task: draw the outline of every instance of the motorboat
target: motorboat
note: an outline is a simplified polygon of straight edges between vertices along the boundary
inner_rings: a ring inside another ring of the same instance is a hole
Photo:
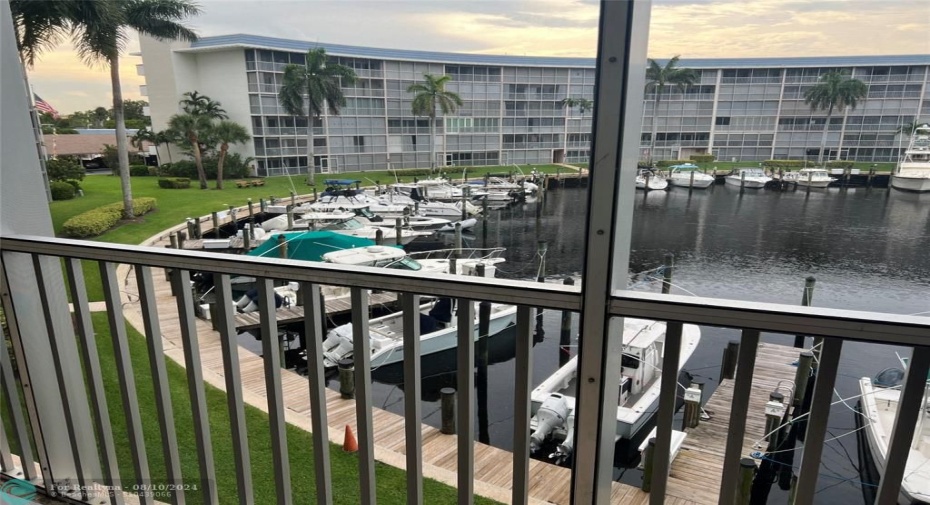
[[[874,463],[880,474],[884,474],[888,453],[888,443],[891,437],[901,395],[901,384],[905,375],[904,369],[891,368],[883,371],[873,378],[864,377],[859,380],[861,395],[861,413],[864,418],[864,428]],[[930,503],[930,411],[930,396],[925,387],[922,404],[913,439],[908,452],[898,503],[906,504],[917,503]],[[902,363],[906,369],[906,360],[902,359]]]
[[[649,170],[640,170],[637,175],[636,180],[636,189],[649,190],[666,190],[668,187],[668,181],[663,177]]]
[[[456,309],[451,298],[442,298],[420,306],[420,355],[424,357],[457,347],[458,333],[455,314]],[[370,362],[373,368],[399,363],[403,360],[403,312],[398,312],[370,320],[368,325],[371,353]],[[328,332],[323,344],[323,365],[328,368],[335,367],[339,361],[353,355],[353,325],[349,323],[335,328]],[[516,323],[516,306],[492,303],[491,308],[489,328],[487,337],[492,337]],[[474,339],[479,339],[478,303],[475,303]]]
[[[615,438],[631,440],[657,411],[661,385],[661,366],[665,348],[666,323],[657,321],[631,318],[624,318],[623,347],[621,361],[621,377],[618,389]],[[546,440],[560,442],[551,458],[561,460],[568,458],[572,452],[575,402],[577,391],[578,357],[575,356],[531,392],[531,451],[537,452]],[[700,329],[697,325],[685,324],[682,332],[681,351],[676,376],[695,350],[700,340]]]
[[[892,187],[899,190],[917,192],[925,192],[930,191],[930,124],[924,124],[915,128],[908,146],[891,179]]]
[[[392,185],[391,189],[396,192],[418,200],[449,202],[453,203],[462,201],[463,197],[467,200],[479,201],[485,197],[487,193],[477,189],[469,188],[468,192],[462,188],[451,183],[448,180],[440,178],[429,178],[410,183],[397,183]]]
[[[437,231],[442,232],[453,232],[456,230],[456,226],[459,225],[461,230],[468,230],[472,228],[477,224],[478,220],[474,218],[468,218],[468,219],[452,222],[438,228]]]
[[[402,229],[398,238],[396,228],[392,226],[386,226],[382,227],[363,224],[350,212],[319,212],[302,214],[293,218],[291,230],[327,230],[346,235],[375,240],[380,234],[384,245],[404,245],[421,236],[428,236],[431,232]],[[288,231],[288,216],[280,215],[263,222],[261,226],[266,232]],[[265,240],[274,240],[274,234],[270,233]]]
[[[473,216],[481,213],[481,208],[466,200],[460,200],[453,202],[446,202],[426,199],[414,188],[409,195],[393,189],[379,191],[376,196],[370,196],[376,199],[382,205],[405,205],[416,214],[428,217],[437,217],[451,219],[462,217],[462,207],[464,203],[466,215]]]
[[[762,168],[739,168],[726,177],[726,184],[749,189],[761,189],[769,182],[773,180],[765,174]]]
[[[827,187],[833,182],[838,179],[830,176],[826,169],[816,168],[804,168],[796,172],[789,172],[782,175],[782,180],[789,182],[793,182],[802,187],[823,188]]]
[[[699,166],[689,163],[675,165],[669,166],[670,172],[668,181],[671,185],[691,188],[704,189],[714,184],[715,178],[711,175],[702,172]]]

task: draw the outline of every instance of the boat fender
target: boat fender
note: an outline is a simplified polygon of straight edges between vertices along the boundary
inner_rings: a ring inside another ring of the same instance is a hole
[[[550,435],[553,430],[563,425],[568,417],[569,413],[569,408],[562,395],[557,393],[553,393],[544,401],[537,411],[535,416],[537,429],[531,434],[530,447],[531,452],[536,452]]]

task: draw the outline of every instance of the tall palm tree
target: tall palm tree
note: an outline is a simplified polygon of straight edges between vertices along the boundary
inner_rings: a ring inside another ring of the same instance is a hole
[[[903,124],[895,130],[895,133],[907,137],[912,136],[917,127],[927,123],[927,121],[923,121],[916,119],[911,122]]]
[[[89,64],[104,63],[109,67],[111,80],[113,105],[113,114],[116,125],[116,135],[124,209],[123,213],[126,218],[133,217],[127,141],[124,118],[123,101],[119,72],[119,56],[129,36],[128,31],[132,30],[162,40],[197,40],[197,34],[179,22],[185,18],[199,14],[200,8],[186,0],[102,0],[113,2],[117,9],[117,14],[106,22],[87,24],[76,27],[74,38],[79,55]]]
[[[861,80],[851,78],[848,71],[835,70],[821,76],[818,83],[804,93],[805,103],[810,105],[812,112],[820,110],[827,110],[827,114],[818,155],[818,164],[822,164],[828,135],[830,122],[834,109],[838,108],[842,110],[849,106],[853,110],[857,105],[859,100],[865,97],[868,92],[868,88]],[[839,158],[839,148],[836,156]]]
[[[226,120],[222,120],[213,126],[212,131],[214,137],[220,145],[217,167],[216,189],[223,189],[223,172],[225,159],[229,148],[229,144],[235,144],[247,142],[251,138],[246,128],[240,124],[233,121]]]
[[[323,115],[326,108],[334,115],[339,115],[339,110],[346,102],[342,87],[352,85],[358,77],[353,70],[343,65],[327,62],[327,56],[324,47],[308,50],[305,65],[290,64],[285,67],[282,87],[279,93],[279,101],[287,113],[296,117],[307,117],[308,184],[315,185],[315,167],[313,143],[313,127],[315,119]]]
[[[186,113],[173,115],[169,121],[169,128],[177,133],[190,144],[193,154],[201,189],[208,189],[207,180],[203,166],[201,150],[200,144],[202,135],[206,132],[211,129],[212,121],[205,116]]]
[[[183,94],[184,97],[179,103],[183,111],[190,114],[206,116],[211,119],[224,120],[229,118],[226,112],[221,106],[221,103],[201,94],[195,90],[192,92],[187,92]]]
[[[445,90],[445,85],[452,80],[451,76],[445,75],[437,77],[429,74],[424,74],[424,82],[412,84],[408,87],[407,92],[415,94],[412,103],[412,111],[415,116],[428,116],[430,120],[430,166],[431,172],[435,170],[436,156],[436,147],[435,136],[437,106],[445,116],[455,111],[457,107],[462,106],[463,102],[460,96],[453,92]]]
[[[569,108],[569,115],[572,109],[577,108],[581,115],[581,121],[583,122],[585,113],[588,111],[593,109],[594,102],[585,98],[580,98],[567,97],[561,100],[561,104],[563,108]],[[567,155],[568,145],[568,134],[565,134],[564,148]],[[566,125],[566,132],[569,131],[567,123]]]
[[[130,143],[140,151],[144,150],[145,142],[156,143],[157,139],[156,133],[152,130],[148,128],[141,128],[130,139]]]
[[[175,143],[180,139],[180,135],[175,131],[169,128],[170,129],[163,130],[156,133],[154,143],[158,146],[164,143],[169,159],[169,163],[173,163],[170,150],[170,144]]]
[[[698,78],[697,73],[691,69],[677,67],[681,55],[676,55],[667,62],[665,66],[661,66],[654,59],[649,59],[646,74],[646,93],[655,92],[655,102],[652,126],[649,160],[653,158],[655,150],[658,125],[659,105],[667,86],[671,86],[681,92],[694,83]]]

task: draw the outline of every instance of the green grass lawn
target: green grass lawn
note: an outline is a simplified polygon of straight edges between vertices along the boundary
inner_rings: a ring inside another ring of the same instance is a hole
[[[151,477],[154,483],[166,483],[166,477],[151,374],[144,337],[127,324],[130,350]],[[122,412],[116,368],[106,313],[92,314],[122,483],[132,483],[135,476],[126,431],[126,419]],[[235,464],[225,392],[206,384],[206,395],[220,503],[238,504],[235,471]],[[185,370],[171,360],[166,360],[182,473],[185,483],[200,485],[194,430]],[[245,409],[254,492],[256,503],[273,503],[275,499],[272,452],[267,414],[246,404]],[[291,473],[291,489],[296,503],[304,503],[315,498],[314,464],[311,434],[296,427],[287,425],[287,442]],[[330,444],[334,501],[338,504],[355,504],[359,502],[358,469],[357,455],[344,453],[338,445]],[[380,503],[403,504],[406,497],[405,471],[376,462],[377,494]],[[456,490],[436,481],[424,479],[424,503],[456,503]],[[186,493],[187,503],[203,503],[201,491]],[[492,500],[476,497],[474,503],[493,504]]]

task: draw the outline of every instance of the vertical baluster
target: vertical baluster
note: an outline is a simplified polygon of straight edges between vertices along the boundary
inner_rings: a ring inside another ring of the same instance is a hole
[[[235,457],[237,490],[240,505],[250,505],[254,503],[247,429],[244,410],[236,330],[232,312],[233,305],[230,278],[228,274],[214,275],[216,280],[215,291],[217,297],[216,312],[211,314],[211,318],[215,318],[220,336],[226,389],[227,405],[230,421],[232,440]]]
[[[45,323],[45,329],[47,333],[62,405],[62,413],[68,433],[71,455],[75,470],[79,494],[82,501],[87,501],[87,484],[84,473],[86,460],[90,456],[82,452],[78,440],[78,435],[75,424],[74,413],[71,407],[77,400],[78,395],[75,389],[76,385],[65,379],[63,366],[64,356],[62,356],[59,339],[63,336],[55,325],[52,316],[49,297],[49,292],[52,288],[48,283],[40,256],[32,255],[33,268],[37,283],[38,292]],[[81,387],[81,396],[85,393]]]
[[[123,410],[136,479],[136,483],[142,489],[150,483],[150,476],[136,391],[135,378],[132,365],[125,323],[122,312],[122,307],[116,273],[116,264],[100,261],[99,268],[104,290],[108,319],[119,381]],[[142,504],[150,505],[154,502],[149,493],[140,493],[138,498]]]
[[[172,273],[172,279],[176,295],[184,358],[194,426],[196,446],[200,471],[200,486],[202,490],[204,503],[213,504],[218,503],[212,444],[201,366],[201,360],[194,311],[194,305],[190,282],[190,275],[188,270],[175,269]]]
[[[842,340],[837,338],[824,338],[820,355],[820,361],[815,382],[804,446],[796,490],[795,505],[812,505],[818,476],[828,419],[842,346]]]
[[[103,482],[109,489],[110,500],[113,505],[120,505],[124,502],[122,493],[116,491],[119,477],[114,441],[95,338],[95,333],[91,319],[85,285],[81,260],[69,257],[65,262],[67,278],[70,291],[81,355],[85,371],[89,385],[88,389],[93,410],[93,419],[98,442],[101,446],[100,454],[103,472]]]
[[[918,346],[913,349],[911,358],[908,362],[904,386],[899,399],[894,425],[889,442],[884,472],[881,479],[875,503],[894,503],[898,500],[901,484],[904,479],[910,446],[918,420],[918,416],[926,416],[925,405],[926,380],[930,366],[930,347]]]
[[[327,420],[326,387],[324,372],[322,343],[324,336],[325,315],[319,286],[305,281],[300,287],[303,294],[305,312],[304,324],[307,358],[307,372],[309,381],[314,459],[314,466],[316,481],[316,503],[320,505],[331,505],[333,500],[332,493],[332,483]]]
[[[530,396],[532,388],[532,342],[531,309],[525,306],[518,306],[517,311],[515,373],[515,387],[513,471],[512,504],[528,504],[530,453],[529,443],[530,435],[531,401]]]
[[[25,405],[29,420],[29,426],[33,428],[33,437],[38,455],[43,481],[48,482],[55,482],[51,472],[37,413],[37,405],[30,389],[31,383],[30,372],[22,344],[22,338],[7,278],[6,264],[0,256],[0,298],[2,298],[2,306],[7,319],[14,356],[17,361],[20,383],[24,390]],[[9,355],[5,351],[0,353],[0,373],[2,371],[4,391],[10,403],[16,436],[22,449],[21,461],[25,478],[32,481],[39,479],[35,469],[35,460],[32,453],[25,421],[19,408],[18,402],[14,404],[12,400],[19,397]]]
[[[7,437],[5,426],[0,423],[0,470],[6,474],[15,474],[17,471],[13,461],[9,444]],[[5,333],[0,328],[0,337],[5,338]],[[6,352],[4,349],[0,352]]]
[[[458,490],[458,504],[469,504],[473,503],[474,489],[474,372],[475,352],[474,303],[467,299],[457,299],[457,306],[457,442],[458,458],[457,462]]]
[[[353,328],[353,357],[355,365],[356,413],[359,448],[359,466],[361,501],[362,505],[373,505],[376,501],[374,462],[374,446],[371,389],[371,363],[368,316],[369,294],[367,290],[360,288],[351,288],[351,317]]]
[[[292,501],[290,485],[290,470],[286,434],[286,424],[284,419],[283,394],[281,380],[281,367],[280,344],[277,326],[274,293],[271,279],[261,278],[256,283],[258,288],[262,347],[266,392],[268,403],[269,418],[277,501],[278,505],[289,505]]]
[[[741,336],[737,361],[737,369],[731,406],[722,476],[721,489],[719,500],[720,504],[732,504],[739,484],[740,476],[739,469],[752,386],[752,381],[760,333],[756,330],[743,329]]]
[[[650,504],[661,504],[665,500],[667,480],[670,466],[670,455],[674,413],[677,394],[677,372],[679,366],[683,325],[679,322],[667,322],[663,353],[659,408],[656,417],[656,442],[653,455],[653,470],[651,479]],[[623,338],[621,334],[612,338]],[[619,324],[622,333],[623,324]]]
[[[421,375],[419,307],[420,296],[412,293],[404,293],[400,295],[403,314],[403,344],[405,419],[407,489],[407,505],[423,505],[422,456],[422,416],[420,400],[421,394]]]
[[[181,505],[185,503],[183,480],[181,470],[172,403],[167,374],[155,294],[154,292],[152,275],[150,267],[137,265],[135,271],[148,353],[149,364],[151,372],[157,413],[162,443],[162,448],[168,485],[174,486],[171,492],[171,503]]]

